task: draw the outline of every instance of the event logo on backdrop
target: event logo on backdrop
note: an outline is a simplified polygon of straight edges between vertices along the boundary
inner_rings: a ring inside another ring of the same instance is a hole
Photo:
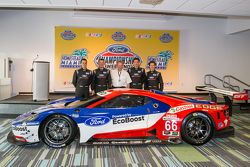
[[[173,52],[169,50],[165,51],[158,52],[160,53],[156,56],[149,56],[147,60],[147,67],[145,68],[149,68],[148,62],[149,63],[151,61],[157,62],[156,63],[156,69],[165,69],[163,70],[167,69],[167,66],[170,60],[172,60],[173,54]]]
[[[98,65],[97,63],[99,59],[104,59],[106,63],[106,68],[113,69],[115,68],[115,62],[118,61],[123,61],[125,69],[131,68],[132,64],[134,58],[139,58],[141,62],[143,62],[142,61],[141,57],[132,52],[130,48],[126,45],[122,44],[115,44],[108,46],[106,50],[103,52],[99,54],[94,58],[94,61],[97,67]]]
[[[62,55],[61,60],[60,67],[63,68],[79,68],[81,67],[81,63],[80,63],[82,59],[86,57],[88,53],[87,51],[88,50],[84,48],[82,49],[76,50],[70,55]]]
[[[178,75],[179,71],[179,31],[167,30],[143,30],[135,29],[89,28],[65,27],[55,27],[55,64],[54,68],[55,74],[55,78],[54,87],[56,91],[75,91],[72,82],[71,84],[74,70],[81,68],[81,59],[86,58],[88,61],[87,68],[93,70],[97,68],[98,59],[104,59],[106,63],[106,68],[113,69],[115,68],[115,62],[119,60],[124,61],[126,70],[132,66],[132,62],[134,58],[139,58],[141,61],[141,67],[148,69],[148,64],[151,60],[156,62],[156,69],[161,72],[164,80],[164,90],[177,90],[179,81]]]

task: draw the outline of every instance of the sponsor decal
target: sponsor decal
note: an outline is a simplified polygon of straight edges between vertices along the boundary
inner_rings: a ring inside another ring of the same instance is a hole
[[[101,126],[107,124],[109,121],[110,123],[110,118],[103,116],[97,116],[99,117],[94,117],[87,119],[84,123],[86,124],[84,125],[91,126]]]
[[[60,67],[63,68],[80,68],[81,66],[81,60],[88,55],[88,53],[87,49],[83,48],[83,49],[76,50],[70,55],[62,55],[61,60]]]
[[[173,84],[172,80],[171,82],[164,82],[164,87],[169,87],[173,85]]]
[[[162,131],[162,135],[167,136],[170,134],[170,131]]]
[[[79,114],[72,114],[71,116],[75,118],[79,118]]]
[[[111,92],[105,91],[101,91],[96,94],[99,96],[105,96],[109,94],[111,94]]]
[[[162,119],[167,121],[168,120],[172,120],[179,121],[181,119],[176,116],[178,115],[167,115],[163,117],[164,118]]]
[[[177,131],[173,131],[169,134],[172,136],[179,136],[179,132]]]
[[[134,58],[139,58],[141,62],[143,62],[142,61],[141,57],[131,51],[131,50],[127,45],[119,44],[114,44],[109,46],[108,46],[104,52],[98,54],[94,59],[94,63],[98,66],[98,60],[100,59],[104,59],[106,63],[106,68],[113,69],[115,68],[115,62],[118,61],[123,61],[125,69],[131,68],[132,66],[132,62]]]
[[[225,119],[224,122],[224,123],[226,127],[228,123],[228,119]]]
[[[28,131],[27,127],[25,126],[21,127],[23,126],[13,126],[12,129],[14,131],[26,131],[24,132]]]
[[[112,39],[115,41],[122,41],[126,39],[126,35],[121,32],[116,32],[112,35]]]
[[[163,51],[159,52],[157,56],[149,56],[147,60],[147,64],[146,68],[150,69],[149,68],[148,62],[149,63],[151,61],[155,61],[156,63],[156,69],[167,69],[168,62],[171,60],[172,60],[173,54],[173,52],[169,50],[165,50],[167,51]]]
[[[26,124],[29,126],[39,125],[41,123],[39,122],[27,122]]]
[[[148,39],[152,37],[152,35],[148,34],[137,34],[136,33],[135,38],[140,39]]]
[[[71,85],[73,83],[70,81],[64,81],[63,84],[65,86]]]
[[[224,126],[225,125],[221,122],[218,123],[218,128],[223,128]]]
[[[127,123],[138,122],[146,120],[144,118],[144,116],[137,116],[135,117],[131,117],[121,118],[117,118],[113,119],[113,123],[114,125],[117,124],[122,124]]]
[[[65,30],[65,31],[61,33],[61,37],[65,40],[73,40],[76,36],[77,35],[70,30]]]
[[[233,99],[238,100],[248,100],[248,94],[246,93],[236,93],[238,94],[233,94]]]
[[[131,117],[132,115],[133,114],[125,113],[127,114],[117,115],[112,115],[112,118],[118,118]]]
[[[168,43],[172,41],[173,39],[173,35],[172,37],[169,33],[165,33],[161,35],[159,39],[160,39],[160,41],[164,43]]]
[[[219,105],[215,105],[201,104],[196,104],[195,107],[198,108],[206,109],[217,110],[223,110],[223,106]]]
[[[198,116],[198,113],[193,113],[192,115],[194,116]]]
[[[117,141],[98,141],[83,143],[83,145],[90,145],[88,144],[95,145],[124,145],[139,144],[139,145],[142,144],[166,144],[166,141],[164,141],[157,139],[153,139],[155,140],[133,140]]]
[[[89,32],[85,33],[85,36],[88,37],[102,37],[102,34],[100,33],[87,33]]]
[[[179,132],[177,131],[163,131],[162,135],[163,134],[165,136],[179,136]]]
[[[193,109],[194,108],[194,104],[187,104],[189,105],[184,105],[175,107],[170,109],[168,113],[176,113],[190,109]]]

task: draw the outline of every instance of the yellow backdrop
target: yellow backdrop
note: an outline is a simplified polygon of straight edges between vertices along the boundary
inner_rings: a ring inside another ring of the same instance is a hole
[[[164,80],[164,91],[173,90],[177,90],[178,85],[179,61],[179,31],[165,30],[151,30],[129,29],[119,29],[97,28],[57,27],[55,28],[55,91],[70,91],[74,90],[73,86],[71,83],[74,70],[80,67],[79,64],[81,58],[86,58],[88,61],[88,69],[93,70],[97,68],[96,61],[100,58],[104,58],[107,62],[107,67],[110,69],[114,68],[114,61],[121,59],[125,61],[125,65],[128,69],[131,65],[131,60],[135,57],[141,58],[142,62],[141,67],[147,68],[147,62],[154,59],[157,63],[157,70],[161,72]]]

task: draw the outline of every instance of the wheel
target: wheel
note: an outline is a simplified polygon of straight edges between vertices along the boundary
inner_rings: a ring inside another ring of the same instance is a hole
[[[40,135],[45,144],[52,147],[59,148],[63,147],[69,144],[74,140],[77,133],[77,127],[74,121],[69,118],[69,117],[62,115],[52,115],[46,119],[42,125],[40,132],[41,135]]]
[[[205,114],[198,112],[196,112],[189,115],[183,120],[181,130],[181,135],[183,140],[188,143],[192,145],[202,145],[206,143],[213,137],[214,131],[214,127],[212,122],[210,118]]]

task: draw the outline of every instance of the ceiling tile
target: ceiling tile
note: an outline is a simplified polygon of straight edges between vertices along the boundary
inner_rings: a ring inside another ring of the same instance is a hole
[[[223,11],[233,7],[234,6],[242,2],[244,0],[219,0],[215,2],[208,6],[203,9],[203,12],[219,12],[217,13],[223,12]]]
[[[77,5],[76,4],[76,0],[49,0],[53,6],[54,5],[67,6]]]
[[[111,7],[128,7],[130,3],[131,0],[104,0],[104,6]]]
[[[78,6],[94,6],[92,7],[98,6],[102,6],[104,1],[105,0],[77,0]]]
[[[169,10],[174,10],[180,6],[185,2],[188,0],[165,0],[160,4],[155,6],[154,9]]]
[[[7,4],[14,5],[16,5],[14,4],[19,5],[24,3],[20,0],[0,0],[0,4],[9,5]]]
[[[209,5],[211,5],[211,4],[216,2],[218,0],[190,0],[188,1],[181,6],[177,8],[177,10],[182,11],[196,12],[201,10]]]
[[[250,1],[248,0],[247,1],[243,1],[240,3],[224,11],[223,10],[223,14],[232,15],[247,16],[250,16]]]
[[[227,10],[249,10],[250,12],[250,0],[247,0],[243,1],[240,3],[229,9]]]
[[[35,5],[49,5],[50,4],[48,0],[23,0],[22,1],[26,3],[24,4],[30,5],[28,4]]]

